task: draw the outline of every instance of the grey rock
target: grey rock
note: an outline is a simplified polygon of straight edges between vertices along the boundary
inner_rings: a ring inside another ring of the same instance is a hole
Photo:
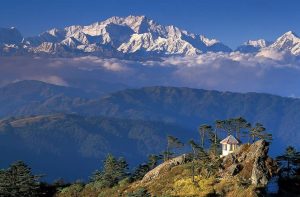
[[[223,158],[222,164],[223,168],[221,174],[226,175],[233,176],[240,175],[244,179],[248,179],[253,185],[260,186],[266,186],[269,180],[276,169],[276,165],[274,161],[268,155],[269,143],[263,140],[259,140],[254,143],[250,145],[249,144],[245,144],[241,146],[233,153]]]
[[[157,178],[163,171],[167,170],[167,171],[171,169],[172,167],[183,164],[186,162],[186,154],[184,154],[169,160],[159,165],[155,168],[147,173],[143,178],[142,181],[142,183],[148,182],[152,180]]]
[[[230,176],[234,176],[238,174],[241,170],[242,169],[242,165],[240,164],[234,164],[230,166],[228,170],[228,172]]]
[[[268,154],[269,145],[266,141],[262,140],[260,140],[253,144],[253,149],[254,147],[256,151],[255,152],[254,158],[255,158],[252,171],[251,180],[252,184],[260,186],[266,186],[268,182],[268,181],[271,177],[270,176],[269,171],[266,165],[266,161],[268,157],[267,152]]]

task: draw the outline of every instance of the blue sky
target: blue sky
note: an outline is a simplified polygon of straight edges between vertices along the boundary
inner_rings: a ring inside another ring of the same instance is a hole
[[[103,20],[111,16],[144,15],[155,20],[159,23],[167,25],[172,24],[191,32],[203,34],[211,38],[215,37],[231,47],[235,47],[248,39],[264,38],[268,40],[273,40],[285,32],[291,30],[300,34],[300,0],[193,0],[104,0],[23,0],[1,0],[0,13],[0,27],[6,27],[15,26],[22,32],[24,36],[28,36],[37,34],[53,27],[62,27],[70,25],[79,24],[84,25]]]

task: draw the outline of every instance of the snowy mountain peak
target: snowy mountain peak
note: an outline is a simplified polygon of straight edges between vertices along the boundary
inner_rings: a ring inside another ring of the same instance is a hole
[[[154,21],[149,19],[145,16],[130,16],[125,19],[127,25],[128,25],[137,33],[144,33],[148,31],[151,26],[155,26],[157,24]]]
[[[97,22],[87,26],[75,25],[60,29],[54,28],[33,37],[25,38],[22,43],[28,52],[38,54],[42,53],[44,55],[48,53],[58,55],[68,55],[72,56],[83,53],[85,54],[89,53],[106,56],[105,52],[111,56],[115,54],[126,54],[130,56],[133,54],[139,54],[136,56],[143,56],[148,57],[147,54],[151,54],[151,57],[159,57],[169,55],[194,55],[211,51],[214,52],[230,52],[231,49],[215,39],[210,39],[202,35],[193,34],[172,25],[167,26],[161,25],[143,15],[139,16],[130,15],[126,17],[113,16],[103,21]]]
[[[95,55],[105,57],[121,57],[142,59],[151,57],[156,59],[161,57],[173,55],[195,55],[208,52],[231,52],[232,50],[221,42],[216,39],[212,39],[200,34],[195,34],[179,28],[173,25],[162,25],[143,15],[138,16],[130,15],[125,17],[114,16],[102,21],[97,22],[89,25],[73,25],[61,29],[53,28],[34,37],[24,38],[16,28],[0,28],[0,54],[12,54],[11,51],[17,52],[14,54],[23,54],[69,56]],[[236,50],[243,53],[257,53],[262,50],[283,50],[295,55],[300,55],[300,39],[294,32],[290,31],[284,34],[271,44],[263,39],[255,40],[249,40]]]
[[[207,46],[211,46],[215,44],[219,43],[221,42],[215,39],[210,39],[202,35],[200,35],[200,40],[204,42],[203,43]]]
[[[131,28],[136,33],[141,33],[140,31],[140,27],[144,25],[149,26],[149,25],[154,23],[154,21],[149,19],[145,16],[144,15],[140,16],[135,16],[131,15],[126,17],[122,17],[114,16],[109,18],[103,21],[97,22],[91,25],[83,27],[86,28],[91,28],[102,29],[109,25],[113,24],[116,25],[127,26]]]
[[[276,40],[275,42],[287,42],[285,41],[299,42],[300,39],[297,35],[297,34],[291,31],[289,31],[285,33]]]
[[[296,33],[292,31],[287,31],[289,32],[284,33],[283,36],[294,37],[298,37]]]
[[[235,50],[243,53],[256,53],[260,51],[260,50],[265,48],[269,46],[270,44],[271,43],[263,39],[259,39],[257,40],[248,40],[247,42],[243,43],[244,44],[240,46]]]
[[[246,45],[247,45],[259,48],[263,48],[268,46],[269,44],[270,43],[263,39],[259,39],[257,40],[249,40],[243,44]]]
[[[287,42],[291,42],[295,44],[296,43],[300,42],[300,38],[297,35],[297,34],[291,31],[289,31],[285,33],[276,40],[275,43],[282,44],[286,43]]]
[[[300,55],[300,39],[294,32],[290,31],[288,31],[277,39],[271,46],[270,44],[270,48],[281,51],[285,51],[289,52],[294,55]]]
[[[51,35],[56,36],[57,34],[60,30],[56,28],[54,28],[48,31],[47,32]]]
[[[137,23],[135,24],[140,24],[144,22],[147,22],[154,21],[149,19],[144,15],[137,16],[131,15],[128,16],[124,18],[125,23],[129,25],[129,24],[133,24]]]

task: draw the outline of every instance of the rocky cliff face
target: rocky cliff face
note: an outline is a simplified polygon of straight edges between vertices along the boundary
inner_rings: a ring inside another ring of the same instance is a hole
[[[266,186],[269,180],[277,171],[277,167],[276,163],[272,158],[268,156],[269,143],[263,140],[260,140],[250,145],[246,144],[241,146],[236,152],[229,155],[223,158],[222,164],[222,168],[221,173],[222,177],[231,176],[238,176],[245,180],[251,181],[252,184],[256,186]]]
[[[273,175],[277,173],[277,167],[276,163],[272,158],[268,156],[269,143],[263,140],[259,140],[252,144],[245,144],[241,146],[233,153],[223,158],[221,163],[219,172],[217,176],[221,179],[230,179],[233,177],[237,177],[241,180],[249,182],[255,186],[262,187],[266,186],[269,180]],[[154,169],[150,171],[146,174],[142,180],[142,183],[146,183],[158,179],[169,171],[172,167],[183,164],[187,162],[186,155],[182,155],[175,158],[169,160],[161,164]]]

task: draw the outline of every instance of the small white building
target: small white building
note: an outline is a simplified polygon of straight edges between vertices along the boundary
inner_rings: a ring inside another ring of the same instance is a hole
[[[222,145],[222,153],[221,157],[223,157],[231,153],[238,148],[238,147],[240,143],[234,136],[230,135],[228,136],[220,142]]]

